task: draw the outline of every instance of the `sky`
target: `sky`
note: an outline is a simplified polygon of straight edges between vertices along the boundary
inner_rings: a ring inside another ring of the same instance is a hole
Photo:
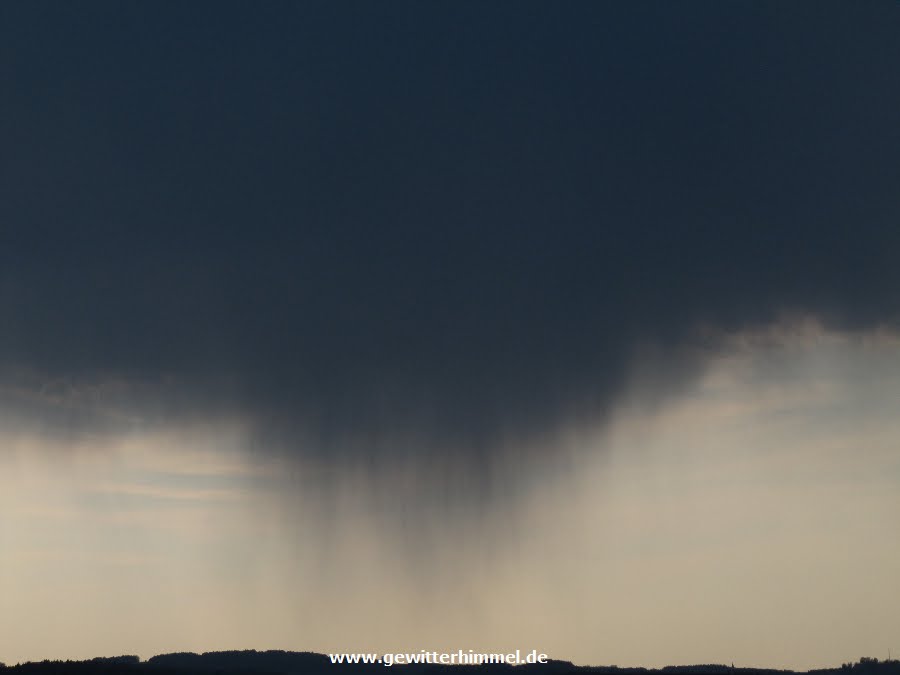
[[[900,240],[899,9],[896,3],[664,2],[320,2],[71,3],[7,2],[0,7],[0,553],[0,661],[241,648],[346,651],[533,649],[582,664],[658,665],[715,662],[808,669],[899,650],[900,480]]]

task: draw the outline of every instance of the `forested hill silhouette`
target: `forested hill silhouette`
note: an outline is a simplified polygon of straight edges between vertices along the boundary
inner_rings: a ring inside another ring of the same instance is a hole
[[[275,675],[322,675],[349,672],[362,674],[375,673],[385,674],[385,666],[380,664],[333,664],[326,655],[309,652],[265,651],[247,650],[197,653],[176,653],[155,656],[144,662],[136,656],[121,656],[78,661],[51,661],[31,662],[8,666],[0,665],[1,675]],[[577,666],[569,662],[556,660],[543,664],[511,666],[503,664],[459,665],[415,664],[390,666],[406,674],[456,675],[461,673],[483,675],[561,675],[568,673],[580,675],[795,675],[798,671],[753,668],[714,664],[664,667],[660,669],[608,666]],[[806,671],[808,675],[900,675],[900,660],[879,661],[875,658],[862,658],[859,662],[843,664],[839,667]]]

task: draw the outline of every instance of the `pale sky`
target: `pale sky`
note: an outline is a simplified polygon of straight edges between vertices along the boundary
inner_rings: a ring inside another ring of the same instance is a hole
[[[300,466],[253,454],[239,422],[69,440],[23,431],[2,436],[0,485],[0,659],[8,663],[31,659],[247,648],[340,651],[537,649],[581,664],[658,665],[718,662],[805,670],[899,650],[900,544],[900,340],[887,334],[838,334],[811,323],[732,337],[694,384],[661,405],[646,405],[637,380],[607,426],[563,429],[544,449],[557,469],[473,514],[447,503],[419,519],[403,509],[425,508],[415,494],[416,463],[378,469],[378,476],[397,480],[388,490],[371,486],[372,474],[348,472],[327,480],[328,464]],[[517,480],[514,448],[497,467],[500,482]]]

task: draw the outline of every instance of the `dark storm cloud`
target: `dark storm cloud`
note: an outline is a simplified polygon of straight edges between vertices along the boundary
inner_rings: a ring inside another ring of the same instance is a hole
[[[262,425],[323,435],[411,434],[478,445],[503,435],[548,430],[569,415],[599,415],[620,390],[639,340],[678,349],[700,322],[728,329],[765,322],[785,310],[809,312],[849,327],[895,324],[900,311],[900,86],[900,8],[894,3],[316,3],[16,3],[0,8],[2,119],[0,138],[0,358],[4,367],[68,382],[158,381],[167,398],[152,405],[202,414],[239,411]]]

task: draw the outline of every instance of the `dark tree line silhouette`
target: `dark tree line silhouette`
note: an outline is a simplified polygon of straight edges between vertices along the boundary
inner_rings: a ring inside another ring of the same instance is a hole
[[[365,675],[373,672],[385,675],[385,666],[378,664],[332,664],[328,656],[311,652],[267,651],[244,650],[202,653],[178,653],[159,655],[144,661],[133,655],[96,658],[82,661],[60,660],[21,663],[13,666],[0,665],[3,675],[334,675],[343,672]],[[797,675],[796,671],[739,667],[720,664],[705,664],[685,666],[667,666],[660,669],[610,666],[577,666],[565,661],[551,661],[545,664],[512,666],[505,664],[463,665],[414,664],[391,666],[407,675],[513,675],[539,675],[564,675],[570,673],[574,675]],[[811,670],[805,675],[900,675],[900,660],[880,661],[876,658],[864,657],[857,662],[844,664],[835,668]]]

